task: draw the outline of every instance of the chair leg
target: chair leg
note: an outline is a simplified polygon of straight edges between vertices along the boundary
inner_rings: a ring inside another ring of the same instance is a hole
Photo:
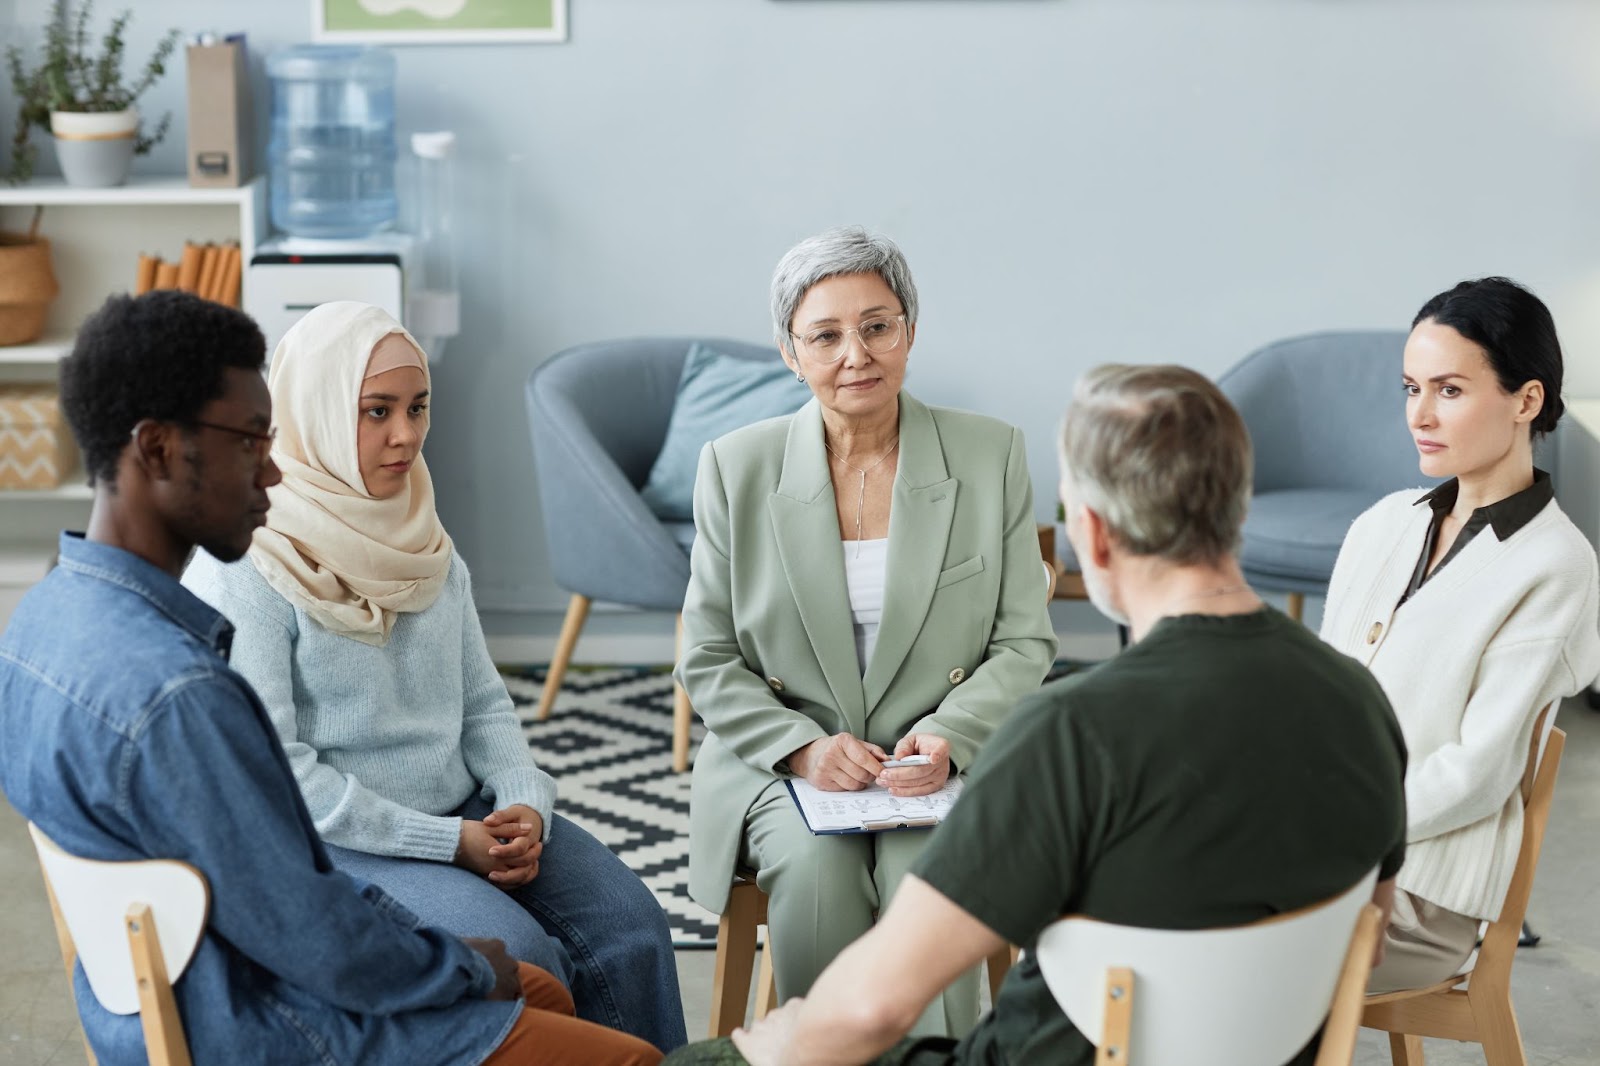
[[[687,694],[682,687],[675,682],[673,688],[673,715],[672,770],[679,773],[687,771],[692,719],[692,709]],[[674,662],[682,658],[683,623],[681,612],[677,617]]]
[[[726,1037],[744,1023],[755,959],[757,926],[760,918],[761,892],[753,883],[734,884],[719,921],[710,1020],[710,1038]]]
[[[692,718],[693,712],[686,692],[679,686],[674,684],[674,713],[672,767],[674,772],[682,773],[689,768],[689,753]]]
[[[1005,978],[1018,957],[1018,949],[1007,943],[988,957],[986,966],[992,1006],[995,1002]]]
[[[1290,618],[1297,622],[1303,621],[1305,597],[1303,593],[1291,592],[1287,596],[1287,613]]]
[[[549,718],[577,641],[585,622],[592,600],[586,596],[574,594],[570,600],[558,641],[544,684],[537,711],[538,720],[543,721]]]
[[[775,973],[773,967],[773,939],[770,925],[767,932],[767,940],[762,952],[757,978],[754,1020],[759,1021],[778,1006],[775,985]]]
[[[1411,1034],[1389,1033],[1391,1054],[1394,1066],[1425,1066],[1422,1039],[1418,1036]]]
[[[1487,1066],[1528,1066],[1519,1027],[1507,989],[1494,989],[1495,995],[1474,999],[1469,988],[1469,998]]]

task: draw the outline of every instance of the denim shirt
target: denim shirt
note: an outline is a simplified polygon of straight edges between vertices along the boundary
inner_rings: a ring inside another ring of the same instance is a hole
[[[0,785],[11,804],[69,853],[98,860],[178,859],[197,867],[209,882],[210,912],[199,950],[174,989],[194,1061],[277,1064],[479,1064],[498,1047],[520,1014],[521,1003],[484,1000],[495,979],[487,960],[452,935],[426,926],[384,893],[333,870],[260,701],[226,663],[232,630],[227,621],[160,569],[121,549],[63,534],[58,567],[24,597],[0,641]],[[83,1027],[101,1064],[145,1063],[139,1016],[114,1016],[97,1003],[79,965],[74,984]]]

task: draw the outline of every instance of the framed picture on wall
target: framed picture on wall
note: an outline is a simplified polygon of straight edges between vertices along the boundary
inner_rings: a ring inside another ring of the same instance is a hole
[[[313,0],[313,36],[316,41],[386,44],[498,43],[561,42],[567,40],[567,0]]]

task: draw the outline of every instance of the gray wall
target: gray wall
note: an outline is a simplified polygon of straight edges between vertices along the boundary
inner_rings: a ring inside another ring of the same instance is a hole
[[[835,222],[862,222],[900,240],[915,270],[926,308],[909,384],[923,399],[1000,414],[1027,430],[1041,518],[1052,510],[1052,428],[1077,373],[1101,360],[1179,360],[1214,374],[1269,339],[1327,327],[1401,327],[1424,298],[1464,276],[1503,271],[1527,281],[1553,305],[1568,348],[1570,392],[1600,394],[1600,250],[1600,4],[1567,0],[572,0],[569,44],[398,49],[403,130],[450,126],[461,134],[465,326],[439,371],[430,455],[445,519],[474,568],[481,606],[502,615],[499,632],[552,633],[563,599],[544,563],[521,391],[531,368],[564,346],[611,336],[700,333],[764,340],[766,282],[775,259],[796,239]],[[246,30],[257,52],[307,37],[308,1],[139,0],[130,53],[139,59],[159,28]],[[10,37],[41,22],[46,0],[16,0]],[[181,60],[146,110],[182,106]],[[140,168],[171,173],[181,166],[177,139]]]

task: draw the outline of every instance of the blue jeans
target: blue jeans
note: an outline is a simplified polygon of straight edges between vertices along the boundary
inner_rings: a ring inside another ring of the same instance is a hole
[[[501,938],[512,956],[548,971],[570,988],[580,1018],[640,1037],[667,1053],[687,1042],[668,920],[650,889],[611,851],[582,828],[556,814],[535,880],[508,892],[464,868],[428,861],[380,856],[328,846],[329,855],[338,869],[379,886],[427,923],[461,936]],[[475,795],[452,814],[469,819],[482,819],[492,808]]]

